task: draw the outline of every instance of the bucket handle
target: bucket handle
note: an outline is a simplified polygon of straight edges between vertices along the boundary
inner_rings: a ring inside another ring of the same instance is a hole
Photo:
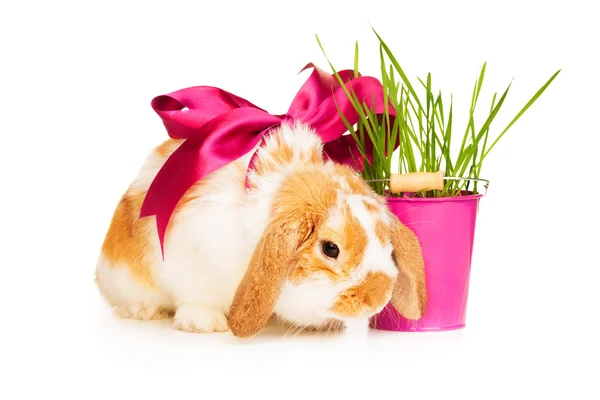
[[[478,178],[454,177],[444,177],[444,171],[439,171],[437,172],[415,172],[400,174],[396,174],[392,173],[389,179],[376,179],[366,180],[366,182],[390,182],[390,190],[392,193],[407,192],[417,192],[425,190],[442,190],[444,187],[444,180],[462,180],[478,182],[483,182],[485,190],[484,197],[487,193],[489,185],[489,180]]]
[[[485,191],[483,195],[484,198],[487,194],[487,192],[489,187],[490,181],[485,179],[480,178],[476,178],[456,177],[444,177],[445,180],[462,180],[478,182],[483,182],[484,184]]]

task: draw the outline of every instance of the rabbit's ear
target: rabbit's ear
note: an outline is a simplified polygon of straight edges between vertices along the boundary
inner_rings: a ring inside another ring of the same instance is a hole
[[[267,323],[272,313],[289,268],[298,254],[297,250],[309,237],[315,227],[308,213],[300,213],[289,210],[285,212],[279,212],[274,216],[257,245],[247,270],[236,291],[228,316],[228,322],[231,332],[238,337],[249,337],[261,330]]]
[[[412,231],[399,221],[397,217],[390,213],[391,219],[391,240],[393,247],[393,257],[399,272],[394,288],[392,297],[390,301],[393,306],[404,318],[417,320],[422,317],[425,311],[427,298],[426,291],[426,285],[423,256],[421,247],[418,239]]]

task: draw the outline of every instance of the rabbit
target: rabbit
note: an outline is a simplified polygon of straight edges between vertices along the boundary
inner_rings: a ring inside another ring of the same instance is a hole
[[[154,218],[139,218],[142,202],[152,180],[171,153],[181,144],[183,140],[169,139],[154,149],[118,204],[103,242],[95,273],[95,282],[102,296],[118,317],[147,320],[172,317],[174,329],[190,332],[208,333],[230,331],[235,337],[250,337],[261,331],[272,317],[299,328],[320,329],[333,326],[344,327],[350,321],[369,318],[380,311],[390,302],[400,314],[409,319],[418,319],[423,315],[427,300],[423,257],[418,239],[388,208],[384,197],[375,193],[352,167],[331,161],[324,153],[324,144],[312,128],[300,123],[285,123],[269,131],[255,148],[257,155],[249,171],[248,167],[254,151],[211,173],[191,187],[181,199],[173,213],[165,234],[163,259]]]

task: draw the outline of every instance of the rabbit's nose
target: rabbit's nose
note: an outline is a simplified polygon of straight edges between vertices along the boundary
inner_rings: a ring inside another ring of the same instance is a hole
[[[390,276],[382,272],[369,272],[363,280],[357,285],[353,286],[342,293],[338,296],[332,310],[341,316],[352,317],[363,316],[371,314],[381,309],[389,300],[394,282]]]

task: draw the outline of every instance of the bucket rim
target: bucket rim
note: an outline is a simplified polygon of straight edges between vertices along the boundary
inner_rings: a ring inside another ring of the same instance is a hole
[[[384,196],[387,202],[448,202],[467,201],[478,200],[484,196],[483,192],[478,194],[474,194],[455,196],[450,196],[430,198],[422,197],[394,197]]]

